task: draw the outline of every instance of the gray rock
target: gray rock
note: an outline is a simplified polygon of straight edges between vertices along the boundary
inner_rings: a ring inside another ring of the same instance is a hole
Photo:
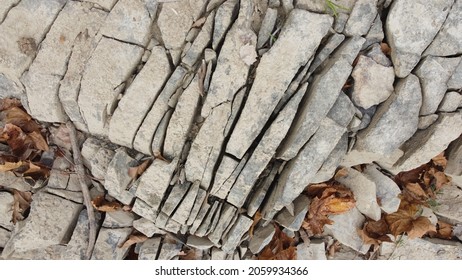
[[[317,172],[311,181],[314,183],[320,183],[328,180],[332,178],[343,157],[344,157],[347,151],[348,147],[348,137],[346,133],[345,133],[331,152],[324,163],[323,163],[321,167]]]
[[[109,130],[109,138],[112,142],[129,147],[131,148],[137,131],[141,125],[145,116],[149,112],[150,108],[156,99],[165,81],[169,76],[171,72],[169,62],[164,48],[160,46],[154,46],[151,50],[151,54],[148,60],[142,69],[136,76],[134,80],[125,92],[116,109],[110,121]],[[133,114],[134,110],[138,113]]]
[[[250,240],[249,244],[249,248],[252,253],[254,254],[258,254],[264,247],[270,243],[275,233],[275,228],[273,224],[269,224],[265,226],[257,228],[254,233],[254,234]]]
[[[179,243],[166,243],[164,242],[160,248],[160,251],[157,259],[160,260],[171,260],[175,258],[180,252],[182,248],[182,245]]]
[[[159,159],[155,159],[152,163],[141,176],[136,192],[136,196],[140,198],[152,207],[154,211],[158,210],[160,206],[169,185],[172,176],[177,166],[178,159],[173,160],[172,162],[168,163]]]
[[[213,231],[208,236],[209,240],[213,242],[214,244],[218,245],[223,235],[223,234],[232,221],[233,217],[235,216],[236,212],[237,209],[233,206],[227,203],[224,203],[222,211],[217,224]]]
[[[227,253],[222,250],[215,247],[213,247],[211,251],[211,259],[214,260],[226,260],[227,258]]]
[[[325,44],[323,44],[322,48],[319,52],[314,58],[313,61],[310,66],[309,71],[311,73],[313,73],[329,56],[344,40],[345,39],[345,35],[336,33],[333,33],[329,38]]]
[[[333,225],[324,225],[324,233],[330,235],[331,235],[341,243],[351,248],[360,253],[364,254],[370,249],[370,245],[364,243],[362,239],[358,233],[358,229],[362,229],[365,218],[361,214],[355,206],[354,208],[347,212],[342,214],[334,215],[330,215],[329,218],[333,221]]]
[[[289,205],[303,190],[312,180],[318,170],[346,131],[344,127],[339,126],[336,122],[326,117],[321,123],[320,127],[310,140],[302,149],[296,157],[286,165],[280,176],[277,186],[271,195],[275,200],[269,199],[274,202],[265,204],[265,217],[271,218],[274,214],[285,206]]]
[[[251,195],[249,201],[247,205],[247,212],[249,216],[253,216],[260,207],[260,206],[263,202],[267,194],[270,187],[274,181],[274,179],[277,173],[278,173],[279,165],[278,166],[277,164],[272,166],[270,171],[268,175],[264,177],[262,181],[260,181],[260,183],[256,185],[255,190]]]
[[[346,23],[344,31],[345,35],[350,36],[361,36],[367,34],[377,14],[377,0],[357,0],[354,5],[347,22]]]
[[[444,97],[439,106],[438,111],[445,112],[451,112],[456,111],[462,102],[462,95],[459,93],[454,91],[450,91],[445,94]]]
[[[358,133],[356,142],[354,149],[386,156],[390,154],[401,146],[407,140],[412,136],[417,129],[418,123],[418,112],[420,109],[421,101],[420,85],[417,76],[410,75],[404,79],[399,81],[395,88],[395,92],[388,99],[388,100],[379,106],[368,127]],[[392,138],[388,137],[393,134]]]
[[[239,217],[236,222],[230,230],[227,235],[223,240],[223,244],[221,248],[223,251],[229,253],[233,251],[239,244],[243,235],[248,231],[253,222],[253,220],[243,215],[239,215]]]
[[[200,183],[196,182],[190,187],[189,186],[189,190],[185,197],[182,201],[180,205],[176,208],[174,215],[171,218],[181,224],[185,224],[187,221],[190,215],[193,211],[193,208],[197,199],[200,199],[199,194],[199,184]],[[202,201],[200,201],[201,205]]]
[[[388,67],[392,65],[391,62],[387,56],[383,53],[381,49],[380,44],[376,43],[377,44],[373,44],[367,52],[366,55],[371,58],[377,63],[383,66]]]
[[[269,8],[266,11],[265,15],[261,24],[261,27],[258,34],[257,44],[257,48],[259,49],[263,47],[263,46],[268,40],[271,36],[278,16],[277,9]]]
[[[293,125],[281,147],[278,151],[277,157],[285,160],[289,160],[295,157],[299,151],[316,131],[319,128],[321,120],[325,117],[336,101],[343,86],[350,73],[352,68],[350,64],[344,60],[338,60],[329,67],[323,70],[320,74],[316,76],[314,80],[311,84],[307,92],[308,96],[301,106],[299,110],[300,117],[295,120]]]
[[[134,221],[133,222],[133,228],[142,233],[147,237],[151,237],[156,234],[165,234],[165,232],[157,227],[153,222],[145,218],[141,218]]]
[[[123,89],[124,84],[131,74],[140,60],[143,53],[143,48],[130,44],[122,43],[118,41],[103,37],[86,65],[81,84],[81,88],[78,100],[78,104],[88,127],[89,132],[93,135],[108,136],[108,122],[117,104],[117,99],[119,94]]]
[[[56,0],[46,1],[26,0],[20,2],[8,12],[7,16],[2,23],[0,27],[0,33],[3,39],[0,45],[0,60],[1,72],[13,78],[18,79],[21,75],[30,65],[37,52],[37,46],[44,38],[59,13],[67,2],[66,0]]]
[[[311,11],[320,13],[324,13],[328,12],[332,13],[334,11],[331,11],[324,0],[297,0],[295,6],[296,8],[305,9]],[[340,13],[338,14],[346,13],[350,13],[352,9],[354,6],[356,0],[337,0],[333,3],[345,8],[339,9],[336,11]]]
[[[211,195],[224,199],[226,198],[230,189],[225,187],[224,185],[227,180],[231,175],[237,168],[240,162],[228,156],[224,155],[217,170],[215,177],[214,183],[210,192]],[[229,187],[232,187],[232,184],[229,184]]]
[[[335,18],[333,29],[338,33],[342,33],[343,32],[347,21],[349,17],[349,15],[345,13],[341,12]]]
[[[22,84],[20,80],[14,77],[9,75],[8,73],[4,73],[0,72],[0,98],[12,97],[20,99],[22,98],[26,98],[24,86]]]
[[[453,236],[457,237],[460,240],[462,240],[462,224],[458,224],[453,227]]]
[[[6,1],[2,1],[0,5],[0,21],[3,22],[3,21],[10,10],[12,8],[18,4],[20,0],[4,0]]]
[[[255,149],[247,163],[237,179],[233,187],[227,197],[227,201],[238,207],[241,207],[245,201],[255,183],[276,152],[276,150],[288,131],[296,114],[300,102],[306,91],[307,85],[305,84],[295,95],[278,115],[264,135]]]
[[[339,125],[345,127],[347,127],[354,115],[356,111],[356,108],[348,97],[347,95],[342,92],[341,92],[338,97],[334,104],[328,112],[327,117],[333,120]]]
[[[9,258],[14,258],[15,254],[19,254],[36,249],[43,249],[53,245],[62,244],[72,232],[74,225],[83,206],[44,192],[39,192],[34,195],[34,199],[31,204],[31,208],[29,216],[13,231],[12,236],[2,252],[2,257]]]
[[[154,237],[156,238],[151,238],[145,241],[141,244],[138,259],[141,260],[156,260],[161,241],[162,241],[161,237]]]
[[[202,209],[202,205],[203,205],[206,198],[206,191],[203,191],[205,190],[199,188],[199,185],[197,185],[198,189],[198,192],[192,208],[188,217],[187,220],[186,224],[189,226],[193,225],[201,209]]]
[[[83,203],[83,196],[81,192],[79,191],[77,192],[65,190],[61,189],[47,188],[47,192],[51,194],[53,194],[71,201],[78,203]]]
[[[366,48],[373,44],[381,43],[384,39],[383,24],[380,18],[380,15],[377,15],[374,21],[365,38],[366,38],[366,42],[364,43],[363,48]]]
[[[188,183],[174,185],[169,194],[168,195],[167,199],[164,203],[162,208],[162,212],[163,212],[169,216],[171,216],[184,197],[188,191],[191,185],[191,183],[186,182]]]
[[[457,67],[452,76],[447,83],[447,85],[448,89],[452,89],[457,90],[462,88],[462,61]]]
[[[71,162],[65,157],[56,157],[56,158],[53,163],[52,168],[50,172],[50,176],[48,180],[48,185],[46,185],[50,188],[62,189],[66,189],[67,185],[68,185]]]
[[[276,222],[283,226],[287,229],[294,231],[300,230],[300,228],[308,211],[310,203],[310,199],[304,195],[302,195],[295,199],[293,203],[294,207],[293,209],[293,213],[290,213],[287,208],[282,209],[275,218]]]
[[[147,114],[145,116],[142,123],[139,127],[133,142],[133,147],[137,150],[146,154],[152,154],[152,143],[157,129],[167,112],[171,109],[169,105],[170,100],[177,90],[182,84],[187,74],[187,70],[179,65],[172,74]]]
[[[420,239],[422,238],[410,239],[406,236],[399,236],[400,240],[397,244],[396,243],[385,242],[381,244],[381,247],[390,247],[386,251],[392,250],[392,255],[387,255],[382,259],[397,260],[456,260],[462,258],[462,247],[459,242],[437,239],[428,238]]]
[[[102,35],[122,41],[142,46],[146,46],[150,38],[150,31],[153,20],[154,21],[157,8],[157,1],[153,0],[121,0],[116,3],[107,17],[100,31]]]
[[[67,117],[60,102],[58,91],[62,77],[67,72],[67,64],[69,55],[73,52],[75,38],[82,32],[95,33],[103,21],[106,13],[96,10],[91,10],[91,4],[78,2],[69,2],[59,14],[43,42],[40,45],[40,49],[29,70],[22,80],[25,86],[28,99],[28,103],[32,116],[40,120],[50,122],[62,122],[66,121]],[[30,26],[26,29],[30,30]]]
[[[123,203],[129,205],[133,199],[133,195],[132,195],[126,190],[131,182],[132,182],[132,178],[129,176],[128,172],[130,165],[135,160],[130,156],[129,156],[124,148],[120,148],[116,150],[114,155],[107,168],[107,171],[104,178],[105,178],[104,183],[105,188],[108,192],[108,194],[117,199]],[[125,199],[131,197],[132,198],[127,200]]]
[[[190,219],[193,221],[189,230],[190,234],[194,234],[201,224],[204,219],[210,208],[210,204],[206,201],[204,203],[200,205],[200,209],[197,213],[194,219]],[[189,224],[189,218],[188,220],[188,226]]]
[[[357,36],[354,37],[351,37],[344,40],[342,44],[336,49],[329,59],[323,62],[320,67],[323,69],[331,67],[334,63],[340,60],[345,60],[348,64],[352,65],[362,47],[367,39]]]
[[[4,248],[11,236],[11,232],[3,228],[0,228],[0,248]],[[1,260],[1,255],[0,258]]]
[[[425,130],[419,131],[408,141],[403,146],[403,150],[405,153],[396,163],[394,167],[401,170],[409,170],[417,167],[429,161],[429,160],[443,151],[447,148],[451,141],[459,137],[462,132],[462,112],[454,113],[442,113],[437,121]]]
[[[451,58],[446,58],[427,56],[418,66],[415,71],[416,75],[419,77],[422,88],[423,98],[422,107],[420,111],[420,115],[426,115],[435,113],[447,90],[447,83],[461,60],[461,57]]]
[[[169,124],[173,111],[172,109],[168,109],[165,114],[162,118],[158,125],[154,135],[152,139],[151,148],[152,154],[155,155],[162,155],[162,149],[165,138],[167,127]],[[172,99],[174,98],[172,95]]]
[[[185,55],[182,59],[182,62],[191,67],[196,63],[198,59],[202,54],[204,50],[211,41],[212,40],[213,24],[214,20],[215,12],[211,12],[208,16],[206,21],[202,27],[201,30],[189,49],[186,51]]]
[[[13,214],[13,204],[14,202],[13,195],[8,192],[0,192],[0,227],[2,227],[10,231],[12,230],[14,226],[12,222]]]
[[[98,234],[98,238],[97,238],[91,260],[123,260],[128,253],[129,247],[121,248],[123,244],[127,239],[132,231],[132,228],[121,228],[113,229],[101,228]]]
[[[99,7],[107,11],[110,11],[114,6],[117,1],[118,0],[88,0],[88,2],[96,4],[96,7]]]
[[[210,241],[207,237],[198,237],[193,235],[189,235],[186,244],[187,245],[200,250],[205,250],[209,249],[214,246],[214,243]]]
[[[306,245],[305,243],[301,243],[297,245],[297,260],[327,260],[326,255],[324,242],[321,240],[311,240],[310,244]]]
[[[295,9],[290,14],[277,40],[269,52],[265,53],[260,60],[255,79],[243,110],[226,147],[227,152],[239,158],[241,158],[258,135],[270,116],[272,112],[282,97],[287,87],[301,66],[305,65],[313,54],[320,43],[321,39],[327,34],[328,29],[332,24],[332,17],[325,15],[313,14],[309,12]],[[275,69],[279,69],[278,75],[272,75]],[[269,83],[267,77],[274,77]],[[287,46],[293,46],[289,52]]]
[[[91,173],[93,176],[99,179],[102,179],[106,177],[107,172],[109,164],[110,164],[115,153],[114,151],[105,147],[100,147],[97,151],[96,153],[92,154],[88,157],[86,155],[84,156],[89,162]]]
[[[445,171],[447,173],[453,175],[458,176],[462,175],[462,137],[460,137],[451,143],[446,151],[447,161],[447,165]]]
[[[132,208],[132,211],[140,216],[145,218],[153,222],[156,221],[157,215],[158,214],[157,211],[153,210],[153,208],[141,199],[137,198]]]
[[[354,80],[354,85],[352,95],[352,100],[358,105],[366,109],[367,109],[384,101],[393,93],[393,84],[395,77],[393,67],[385,67],[377,63],[371,58],[361,55],[352,73],[352,76]]]
[[[420,116],[419,118],[418,129],[421,130],[425,129],[427,128],[437,120],[439,116],[436,114],[430,114],[432,115]]]
[[[2,182],[2,185],[19,190],[20,191],[31,191],[32,187],[23,177],[16,176],[13,172],[9,171],[5,171],[7,172],[0,172],[0,182]]]
[[[443,25],[436,36],[433,40],[429,47],[425,50],[424,55],[447,56],[461,54],[462,50],[462,38],[461,34],[457,31],[462,29],[462,1],[458,0],[455,0],[449,13]]]
[[[102,226],[106,228],[118,228],[129,227],[133,226],[135,218],[135,214],[134,213],[121,210],[116,210],[118,211],[106,212],[106,213],[104,221]]]
[[[436,215],[445,218],[443,219],[452,224],[462,223],[462,192],[461,188],[453,185],[452,186],[448,186],[442,189],[440,193],[437,194],[436,201],[441,205],[439,205],[433,209]]]
[[[363,214],[373,220],[378,221],[381,217],[381,211],[380,207],[377,202],[377,187],[375,183],[367,177],[361,173],[351,168],[347,168],[347,175],[343,177],[336,178],[336,180],[347,187],[351,189],[354,195],[356,202],[356,208]]]
[[[368,179],[375,183],[376,187],[376,193],[377,197],[380,201],[380,208],[386,213],[390,214],[395,212],[398,210],[401,200],[399,197],[401,191],[397,184],[393,180],[386,176],[378,170],[373,165],[369,165],[364,169],[363,173]]]
[[[215,218],[219,216],[222,205],[219,201],[215,201],[210,209],[207,214],[202,221],[200,225],[194,233],[197,236],[201,237],[206,235],[212,230],[212,222]]]
[[[218,50],[216,49],[225,36],[227,31],[231,25],[233,21],[233,15],[236,14],[238,7],[238,2],[240,1],[234,0],[228,0],[221,4],[218,8],[215,16],[213,36],[213,41],[212,45],[214,50]]]
[[[419,0],[410,2],[406,0],[396,0],[392,2],[386,23],[386,34],[391,50],[391,56],[395,70],[396,76],[403,78],[407,76],[418,63],[423,52],[430,44],[442,26],[452,5],[455,0],[431,0],[433,1]]]

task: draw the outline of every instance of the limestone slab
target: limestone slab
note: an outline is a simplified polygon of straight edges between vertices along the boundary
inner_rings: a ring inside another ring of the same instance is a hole
[[[228,253],[233,251],[239,244],[243,235],[248,231],[253,221],[249,218],[244,215],[240,215],[236,222],[223,240],[223,244],[221,248],[223,251],[228,252]]]
[[[357,0],[354,5],[352,9],[344,30],[345,35],[350,36],[362,36],[366,34],[369,30],[377,14],[377,0]]]
[[[121,247],[128,237],[132,231],[132,228],[123,228],[113,229],[101,228],[97,238],[91,260],[123,260],[128,253],[129,247],[121,248]]]

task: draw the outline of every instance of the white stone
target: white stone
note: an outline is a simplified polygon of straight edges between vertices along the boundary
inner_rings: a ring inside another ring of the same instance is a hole
[[[105,218],[102,226],[106,228],[114,228],[131,227],[134,223],[135,218],[135,214],[131,212],[124,211],[120,209],[116,211],[114,211],[106,212]]]
[[[462,102],[462,95],[459,93],[454,91],[450,91],[445,94],[443,99],[439,106],[438,111],[445,112],[451,112],[456,111]]]
[[[151,237],[156,234],[165,234],[165,232],[157,227],[156,227],[155,223],[152,222],[145,218],[141,218],[134,221],[133,222],[133,228],[144,234],[145,236],[150,237]]]
[[[452,224],[462,223],[462,190],[458,187],[453,185],[445,187],[437,194],[436,199],[439,205],[435,207],[434,211],[438,216],[442,217]]]
[[[377,0],[357,0],[354,5],[353,9],[352,9],[344,30],[345,35],[350,36],[361,36],[366,34],[370,28],[377,14]]]
[[[140,247],[138,260],[142,260],[157,260],[156,259],[162,238],[161,237],[157,237],[155,238],[151,238],[143,242]]]
[[[238,219],[226,236],[223,240],[222,250],[229,253],[235,250],[235,249],[239,244],[243,235],[247,232],[252,224],[253,220],[243,215],[239,215]]]
[[[275,228],[273,224],[269,224],[265,226],[257,228],[254,233],[254,234],[250,240],[249,244],[249,248],[252,253],[254,254],[258,254],[264,247],[270,243],[275,233]]]
[[[187,245],[200,250],[205,250],[210,248],[214,246],[214,243],[210,241],[207,237],[199,237],[192,235],[190,235],[187,240],[186,245]]]
[[[459,242],[428,238],[421,239],[421,238],[410,239],[406,236],[401,236],[397,242],[397,246],[395,243],[391,243],[385,242],[381,244],[384,246],[389,246],[394,249],[391,255],[386,255],[384,259],[395,260],[456,260],[462,258],[462,247]]]
[[[399,197],[401,191],[397,184],[393,180],[386,176],[381,172],[373,165],[369,165],[364,169],[363,173],[366,177],[375,183],[376,187],[376,191],[377,197],[380,201],[380,208],[386,213],[390,214],[395,212],[398,210],[401,200]]]
[[[310,244],[306,245],[305,243],[301,243],[297,245],[297,260],[327,260],[326,256],[325,245],[321,240],[311,240]]]

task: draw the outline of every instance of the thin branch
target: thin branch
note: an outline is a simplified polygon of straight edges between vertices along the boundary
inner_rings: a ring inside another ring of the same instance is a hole
[[[86,253],[86,259],[90,259],[93,252],[94,247],[96,240],[96,234],[97,232],[95,215],[93,207],[91,203],[91,199],[88,185],[87,184],[85,169],[83,165],[80,150],[77,139],[76,129],[71,120],[66,123],[67,128],[68,128],[71,141],[72,148],[75,168],[80,184],[84,200],[84,204],[86,208],[89,222],[89,241]]]

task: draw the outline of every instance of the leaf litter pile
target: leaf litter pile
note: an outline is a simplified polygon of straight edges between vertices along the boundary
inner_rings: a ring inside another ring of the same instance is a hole
[[[443,239],[452,239],[454,226],[438,219],[436,226],[423,214],[425,208],[434,208],[438,206],[436,196],[451,180],[444,172],[447,162],[443,153],[433,158],[430,162],[415,169],[397,174],[393,179],[401,189],[399,210],[390,214],[383,213],[380,220],[376,221],[368,219],[358,231],[364,243],[373,245],[375,251],[382,242],[392,242],[393,238],[405,234],[411,239],[427,236]],[[56,129],[51,148],[47,140],[50,136],[50,132],[38,124],[23,108],[19,100],[13,99],[0,99],[0,172],[10,172],[18,177],[22,177],[33,185],[40,184],[44,185],[49,176],[55,158],[64,156],[69,153],[70,147],[69,135],[64,126]],[[332,179],[326,182],[307,186],[304,194],[310,197],[311,201],[301,229],[295,236],[289,236],[273,221],[275,231],[270,242],[253,258],[261,260],[297,260],[297,244],[301,242],[310,243],[310,237],[322,237],[324,226],[334,224],[330,216],[346,213],[357,205],[352,191],[335,179],[347,175],[345,169],[340,169]],[[33,197],[32,192],[19,190],[6,186],[0,185],[0,191],[12,193],[14,200],[11,220],[15,224],[27,216]],[[93,197],[91,203],[94,209],[100,212],[131,211],[131,206],[124,205],[107,195]],[[148,237],[135,230],[119,247],[124,248],[146,241]],[[178,256],[182,260],[193,260],[202,258],[202,251],[185,246]],[[135,166],[129,168],[129,175],[134,181],[142,174],[153,160],[146,159]],[[261,220],[261,214],[257,212],[248,234],[252,239],[254,230]],[[334,254],[340,244],[336,242],[328,248],[329,255]],[[177,242],[172,236],[167,235],[162,239],[166,242]],[[355,166],[357,170],[361,171],[361,166]]]

